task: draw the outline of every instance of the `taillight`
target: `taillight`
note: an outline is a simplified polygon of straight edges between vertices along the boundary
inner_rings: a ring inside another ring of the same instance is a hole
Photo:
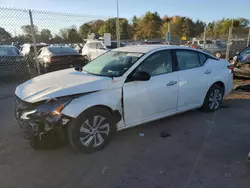
[[[234,65],[232,64],[230,65],[228,65],[227,68],[231,70],[232,74],[234,70]]]
[[[54,57],[51,57],[50,60],[50,62],[56,62],[58,60]]]

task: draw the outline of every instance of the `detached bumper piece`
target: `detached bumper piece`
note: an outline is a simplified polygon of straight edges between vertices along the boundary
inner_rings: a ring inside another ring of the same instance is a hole
[[[24,131],[24,137],[29,140],[30,140],[31,146],[35,149],[49,149],[56,148],[61,145],[67,142],[66,129],[66,124],[71,120],[61,115],[60,116],[53,118],[47,117],[43,117],[36,115],[32,109],[33,106],[29,106],[24,102],[19,99],[17,99],[16,104],[15,116],[20,126]]]

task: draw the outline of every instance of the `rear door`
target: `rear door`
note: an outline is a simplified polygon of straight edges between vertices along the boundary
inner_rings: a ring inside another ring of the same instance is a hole
[[[207,56],[202,53],[196,51],[190,50],[184,50],[175,50],[175,53],[178,66],[179,84],[178,102],[177,109],[179,111],[181,111],[197,107],[202,105],[204,97],[213,81],[214,74],[213,69],[211,65],[208,61],[210,61]]]

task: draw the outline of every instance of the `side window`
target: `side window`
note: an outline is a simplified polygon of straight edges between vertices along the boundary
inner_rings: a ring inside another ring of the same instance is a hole
[[[97,43],[97,49],[103,49],[105,47],[101,44],[103,43],[98,42],[100,43]]]
[[[199,55],[200,65],[203,65],[207,60],[207,59],[206,55],[202,54],[203,53],[198,53]]]
[[[95,42],[91,43],[90,44],[90,49],[97,49],[97,43]]]
[[[90,45],[92,44],[88,43],[87,43],[85,47],[83,48],[90,49]]]
[[[200,65],[198,54],[197,52],[189,50],[176,50],[176,55],[177,57],[179,70],[184,70],[192,68],[199,67]]]
[[[165,51],[160,51],[153,54],[146,59],[138,66],[136,71],[144,71],[148,73],[152,76],[163,74],[167,73],[172,72],[172,62],[171,55],[169,50],[163,50]]]

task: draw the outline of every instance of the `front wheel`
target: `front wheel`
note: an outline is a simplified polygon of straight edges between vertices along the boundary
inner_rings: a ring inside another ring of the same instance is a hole
[[[95,107],[88,110],[87,110],[81,114],[74,120],[70,123],[67,129],[68,138],[70,143],[77,151],[81,151],[87,153],[91,153],[99,150],[105,147],[112,135],[115,131],[115,124],[113,120],[114,119],[111,114],[110,112],[105,109],[97,107]]]
[[[207,112],[212,112],[218,110],[222,102],[223,98],[223,88],[220,86],[215,84],[211,86],[207,93],[203,104],[202,109]]]

